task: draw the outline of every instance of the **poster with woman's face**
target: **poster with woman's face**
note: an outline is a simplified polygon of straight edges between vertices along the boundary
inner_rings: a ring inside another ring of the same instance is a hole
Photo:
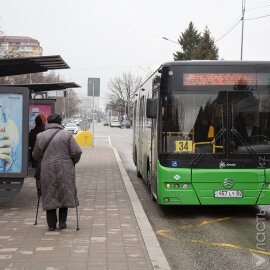
[[[30,104],[29,105],[29,130],[33,129],[35,126],[35,120],[36,116],[40,115],[45,126],[47,125],[47,118],[50,114],[54,113],[54,101],[50,100],[32,100]]]
[[[23,94],[16,94],[0,93],[0,173],[21,173],[22,170],[23,142]]]
[[[47,118],[51,113],[52,115],[52,105],[50,104],[30,104],[29,107],[29,129],[31,129],[35,127],[35,117],[38,115],[40,115],[43,121],[43,123],[46,127],[47,123]]]

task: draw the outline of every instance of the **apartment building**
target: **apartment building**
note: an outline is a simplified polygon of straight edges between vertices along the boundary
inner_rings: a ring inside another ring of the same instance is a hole
[[[5,58],[27,57],[40,56],[41,56],[43,51],[39,41],[30,37],[20,36],[0,36],[0,57]]]

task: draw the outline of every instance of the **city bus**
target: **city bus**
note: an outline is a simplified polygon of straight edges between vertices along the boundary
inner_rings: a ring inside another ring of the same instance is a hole
[[[137,175],[145,181],[153,199],[159,204],[170,205],[270,205],[270,62],[261,61],[176,61],[163,64],[143,83],[136,94],[134,106],[133,133],[133,159],[137,169]]]

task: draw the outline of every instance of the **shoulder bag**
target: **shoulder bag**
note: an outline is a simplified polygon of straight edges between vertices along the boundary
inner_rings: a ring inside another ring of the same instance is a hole
[[[42,152],[43,152],[43,153],[40,160],[38,162],[35,173],[34,177],[35,177],[37,181],[40,181],[41,169],[41,163],[45,153],[49,145],[55,136],[60,130],[61,132],[61,129],[58,130],[54,133],[46,144]],[[40,183],[38,184],[37,182],[37,188],[40,188]]]

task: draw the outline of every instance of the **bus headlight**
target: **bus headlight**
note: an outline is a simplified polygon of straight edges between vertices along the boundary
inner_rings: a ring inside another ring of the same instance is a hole
[[[164,202],[167,203],[169,202],[169,198],[164,198]]]
[[[175,184],[174,186],[177,190],[179,188],[179,184]]]
[[[268,189],[270,189],[270,184],[268,184]]]
[[[171,184],[169,183],[167,183],[166,186],[166,188],[171,188]]]

